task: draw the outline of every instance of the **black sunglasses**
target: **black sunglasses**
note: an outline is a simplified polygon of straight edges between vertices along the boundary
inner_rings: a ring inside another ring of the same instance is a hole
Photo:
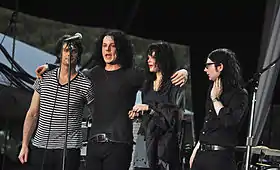
[[[205,63],[205,67],[207,70],[209,66],[213,64],[217,64],[214,62],[210,63]]]

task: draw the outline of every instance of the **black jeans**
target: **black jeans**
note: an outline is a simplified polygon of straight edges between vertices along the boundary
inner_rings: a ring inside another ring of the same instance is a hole
[[[31,146],[28,158],[28,166],[30,170],[62,170],[63,156],[63,149],[44,149]],[[80,149],[68,149],[67,151],[66,164],[66,170],[79,170],[80,162]],[[42,168],[42,164],[44,164],[43,169]]]
[[[87,148],[86,169],[89,170],[127,170],[129,169],[132,157],[133,145],[122,143],[115,143],[111,142],[99,143],[92,141],[88,143]]]
[[[193,162],[191,170],[232,170],[236,170],[237,168],[236,166],[234,153],[232,150],[212,151],[200,151],[198,150]]]

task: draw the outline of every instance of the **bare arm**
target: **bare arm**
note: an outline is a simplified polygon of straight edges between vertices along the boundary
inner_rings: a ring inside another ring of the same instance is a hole
[[[195,156],[197,151],[200,146],[200,141],[198,141],[193,151],[193,155]]]
[[[40,97],[39,93],[35,90],[33,95],[29,110],[28,111],[25,118],[23,130],[23,136],[22,145],[23,147],[27,147],[29,143],[31,137],[35,129],[37,122],[39,113],[39,109]]]
[[[190,158],[189,165],[190,163],[190,169],[192,167],[193,161],[196,155],[197,151],[200,146],[200,142],[198,141],[194,149]]]

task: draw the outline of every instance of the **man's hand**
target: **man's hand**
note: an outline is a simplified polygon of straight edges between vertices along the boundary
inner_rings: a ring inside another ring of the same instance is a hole
[[[220,97],[222,93],[223,89],[222,85],[221,78],[217,78],[214,82],[211,92],[211,96],[210,96],[212,100],[217,99],[215,98],[220,99]]]
[[[132,110],[136,112],[147,111],[149,110],[149,106],[146,104],[136,104],[133,108]]]
[[[28,146],[25,146],[23,145],[19,154],[18,158],[22,164],[26,163],[28,159],[28,155],[29,151]]]
[[[47,69],[47,65],[42,65],[38,67],[37,67],[35,71],[37,79],[38,78],[42,78],[42,74],[47,71],[48,67]]]
[[[131,109],[128,113],[130,119],[134,119],[134,118],[139,116],[140,114],[140,113],[132,110]]]
[[[186,84],[186,83],[188,79],[188,74],[187,70],[183,69],[179,70],[172,75],[171,78],[172,83],[176,85],[176,86],[180,85],[180,87],[181,87]]]

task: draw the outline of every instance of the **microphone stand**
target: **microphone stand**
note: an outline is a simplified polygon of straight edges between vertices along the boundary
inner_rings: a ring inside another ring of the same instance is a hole
[[[253,125],[255,109],[256,99],[256,95],[258,88],[259,79],[262,74],[263,73],[276,65],[276,64],[280,58],[280,55],[279,57],[267,66],[259,71],[260,72],[255,73],[251,79],[250,79],[246,85],[253,83],[253,94],[252,101],[250,118],[249,123],[249,129],[247,138],[246,143],[246,157],[245,166],[245,170],[249,170],[249,166],[250,162],[251,152],[253,140],[253,134],[252,136],[253,130]]]
[[[72,49],[72,43],[73,42],[69,41],[68,40],[66,48],[67,46],[69,49],[70,56],[68,60],[68,65],[69,63],[68,70],[68,90],[67,103],[66,116],[65,133],[65,139],[64,144],[63,155],[62,170],[66,170],[66,166],[67,150],[67,145],[68,129],[68,124],[69,108],[70,91],[71,69],[71,65]]]

